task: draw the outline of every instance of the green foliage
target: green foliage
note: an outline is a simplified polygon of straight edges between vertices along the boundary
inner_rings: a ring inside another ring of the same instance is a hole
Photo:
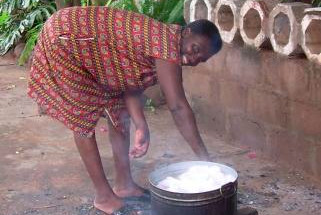
[[[81,6],[89,6],[90,4],[90,0],[81,0]]]
[[[31,7],[37,6],[40,2],[43,2],[40,0],[3,0],[1,1],[0,2],[0,13],[5,12],[11,15],[11,14],[15,14],[18,10],[23,10],[28,9]]]
[[[0,32],[3,32],[5,29],[6,24],[9,20],[10,19],[10,15],[9,14],[4,12],[4,14],[3,12],[0,16]]]
[[[311,6],[317,7],[321,7],[321,0],[312,0],[311,4],[313,5]]]
[[[138,8],[137,8],[135,3],[134,0],[119,0],[115,1],[111,0],[108,0],[105,6],[115,8],[127,10],[131,11],[138,12]]]
[[[26,42],[26,44],[20,56],[18,61],[18,65],[22,66],[23,65],[28,61],[30,55],[36,44],[38,37],[39,34],[43,26],[43,23],[37,25],[31,29],[26,33],[26,38],[28,38]]]
[[[0,30],[1,28],[0,37],[0,55],[3,55],[20,40],[26,41],[30,46],[26,48],[26,52],[24,54],[32,52],[28,50],[34,42],[31,41],[36,41],[36,31],[39,32],[43,23],[56,11],[56,8],[53,0],[2,0],[0,3]],[[21,59],[26,58],[25,54]],[[20,62],[24,62],[23,60],[19,61]]]
[[[174,0],[161,0],[157,1],[153,0],[140,0],[138,8],[133,0],[115,0],[117,1],[108,0],[106,6],[138,12],[162,22],[167,23],[177,24],[184,25],[185,23],[183,16],[183,12],[184,0],[172,1]]]
[[[172,11],[173,12],[170,12],[168,19],[165,21],[168,23],[174,23],[181,24],[185,24],[183,12],[184,8],[184,1],[178,1],[176,5]]]
[[[153,112],[155,112],[156,109],[154,103],[152,99],[148,98],[145,103],[144,108],[146,110]]]

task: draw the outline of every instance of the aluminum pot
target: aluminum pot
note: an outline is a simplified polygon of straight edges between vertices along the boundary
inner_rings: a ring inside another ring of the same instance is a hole
[[[236,215],[237,211],[237,183],[238,175],[236,171],[230,167],[218,163],[198,161],[187,161],[189,162],[174,163],[156,170],[149,175],[149,179],[151,194],[151,199],[152,215]],[[219,189],[200,193],[180,193],[167,191],[162,189],[157,186],[159,182],[169,176],[174,177],[179,175],[186,171],[191,167],[197,165],[214,166],[220,167],[223,173],[232,175],[235,180],[223,186]]]

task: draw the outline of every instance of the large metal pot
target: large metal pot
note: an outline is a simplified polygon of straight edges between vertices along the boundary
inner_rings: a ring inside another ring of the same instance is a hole
[[[198,161],[190,161],[188,162],[184,162],[172,164],[153,171],[149,176],[149,180],[151,191],[151,197],[152,215],[236,215],[237,207],[237,180],[238,176],[235,170],[225,165],[217,163]],[[175,177],[181,174],[194,165],[219,166],[223,173],[227,173],[235,177],[235,181],[224,185],[219,189],[201,193],[177,193],[164,190],[157,186],[159,182],[169,176]]]

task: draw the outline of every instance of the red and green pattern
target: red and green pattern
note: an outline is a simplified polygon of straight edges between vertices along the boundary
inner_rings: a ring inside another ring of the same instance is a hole
[[[41,107],[46,109],[47,114],[63,123],[72,130],[87,136],[92,135],[99,118],[107,111],[108,115],[116,128],[122,130],[123,126],[119,118],[119,114],[125,108],[122,96],[127,90],[143,90],[157,82],[155,67],[155,57],[179,64],[181,63],[179,45],[181,28],[176,25],[166,25],[140,14],[104,7],[71,7],[59,11],[47,21],[39,37],[34,56],[29,83],[29,94]]]

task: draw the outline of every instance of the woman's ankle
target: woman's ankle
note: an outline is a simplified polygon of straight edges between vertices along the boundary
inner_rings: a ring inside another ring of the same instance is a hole
[[[113,191],[109,189],[104,189],[104,188],[102,189],[96,189],[95,194],[95,199],[97,199],[99,201],[107,201],[108,199],[117,198],[117,197]]]
[[[126,186],[123,185],[121,186],[116,186],[113,188],[114,192],[117,196],[121,198],[128,197],[139,196],[143,194],[144,190],[145,189],[141,187],[134,183]]]

